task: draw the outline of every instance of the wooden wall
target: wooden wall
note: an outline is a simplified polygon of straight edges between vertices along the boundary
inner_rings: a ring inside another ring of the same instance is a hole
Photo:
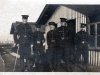
[[[48,24],[48,22],[53,21],[58,24],[58,27],[62,26],[60,24],[60,18],[65,18],[69,20],[71,19],[75,19],[76,21],[76,32],[80,31],[80,23],[85,23],[86,25],[86,16],[83,14],[74,10],[68,8],[64,6],[59,6],[55,11],[48,21],[45,25],[46,25],[45,32],[46,32],[45,35],[45,39],[46,37],[47,32],[51,29],[50,28]],[[45,43],[45,49],[49,48],[47,47],[47,43]],[[85,27],[85,29],[86,29],[86,28]]]

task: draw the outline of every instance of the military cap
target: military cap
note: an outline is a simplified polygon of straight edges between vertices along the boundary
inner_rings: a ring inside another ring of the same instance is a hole
[[[47,24],[51,25],[55,25],[55,22],[50,22]]]
[[[55,25],[58,25],[54,22],[50,22],[47,24],[55,26],[56,28],[57,26]]]
[[[28,19],[29,15],[21,15],[23,19]]]
[[[68,20],[65,18],[60,18],[61,22],[66,22]]]
[[[87,24],[81,23],[81,28],[84,28],[86,25]]]

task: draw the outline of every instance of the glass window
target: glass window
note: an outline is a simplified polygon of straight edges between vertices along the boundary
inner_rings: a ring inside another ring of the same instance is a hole
[[[95,35],[95,25],[90,25],[90,35]]]
[[[97,36],[97,47],[100,47],[100,36]]]
[[[98,24],[97,25],[97,35],[100,35],[100,23]]]
[[[89,38],[88,41],[88,42],[90,46],[91,47],[95,47],[95,36],[90,35],[88,38]]]

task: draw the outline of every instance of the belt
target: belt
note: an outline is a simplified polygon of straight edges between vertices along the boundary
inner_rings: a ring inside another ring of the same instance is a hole
[[[67,37],[61,37],[62,40],[67,39],[69,38]]]
[[[51,40],[51,42],[55,42],[55,40]]]
[[[37,44],[40,44],[42,42],[40,41],[36,41]]]
[[[83,41],[80,43],[84,43],[82,44],[87,43],[87,41]]]
[[[29,37],[26,35],[22,35],[19,37]]]

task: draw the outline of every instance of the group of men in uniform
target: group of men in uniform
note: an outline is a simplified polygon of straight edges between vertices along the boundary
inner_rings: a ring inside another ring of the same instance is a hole
[[[71,38],[75,38],[75,45],[77,46],[77,50],[74,52],[76,52],[75,56],[76,54],[75,63],[75,69],[76,69],[79,58],[81,54],[83,55],[85,64],[89,63],[87,62],[88,60],[87,61],[88,55],[88,35],[86,31],[84,31],[85,24],[81,24],[82,28],[80,32],[76,33],[76,36],[74,37],[72,37],[72,33],[70,29],[68,27],[67,22],[68,22],[66,18],[60,18],[61,22],[61,26],[57,28],[57,24],[55,22],[51,22],[47,23],[50,25],[50,30],[47,34],[47,42],[48,48],[45,53],[44,49],[43,44],[45,41],[44,35],[43,34],[40,30],[40,25],[36,24],[36,31],[33,33],[31,28],[29,24],[27,23],[28,15],[22,15],[22,23],[18,25],[15,29],[14,34],[14,40],[17,45],[18,43],[19,49],[20,59],[21,71],[25,71],[25,70],[27,66],[27,71],[30,71],[30,61],[31,53],[35,52],[34,53],[34,55],[33,53],[35,60],[35,62],[34,62],[38,71],[44,71],[41,69],[44,69],[44,65],[47,63],[45,62],[49,63],[49,67],[50,69],[48,70],[53,71],[53,70],[55,71],[59,71],[60,66],[61,62],[62,59],[65,63],[66,64],[65,69],[67,71],[69,71],[69,63],[71,62],[69,62],[71,46]],[[39,69],[40,65],[39,63],[41,62],[42,67],[43,68]],[[26,59],[26,64],[24,63],[24,59]]]

